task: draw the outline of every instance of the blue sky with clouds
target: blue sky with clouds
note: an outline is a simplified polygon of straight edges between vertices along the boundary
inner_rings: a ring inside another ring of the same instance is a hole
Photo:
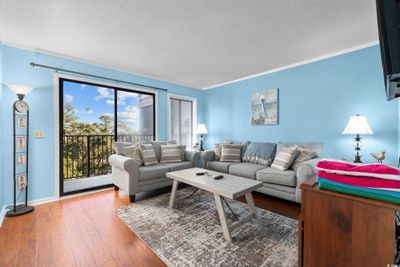
[[[69,81],[64,81],[64,104],[71,103],[75,109],[75,115],[79,117],[79,121],[90,123],[100,123],[99,117],[105,114],[109,114],[112,118],[114,115],[114,90],[110,88],[83,84]],[[118,91],[118,120],[123,122],[133,130],[137,130],[138,126],[139,111],[138,110],[138,94],[130,92]]]

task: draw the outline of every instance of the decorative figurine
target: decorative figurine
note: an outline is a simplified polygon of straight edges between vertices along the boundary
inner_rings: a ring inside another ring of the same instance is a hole
[[[379,163],[383,163],[384,158],[385,160],[385,155],[386,151],[380,151],[382,152],[377,152],[373,153],[375,152],[371,153],[371,154],[374,158],[378,160]]]

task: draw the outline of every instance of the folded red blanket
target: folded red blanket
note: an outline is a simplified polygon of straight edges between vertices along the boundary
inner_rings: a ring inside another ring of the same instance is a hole
[[[316,165],[318,169],[331,173],[355,176],[362,176],[380,178],[387,179],[400,180],[400,169],[383,164],[354,164],[342,161],[325,160],[321,160]]]
[[[318,172],[318,176],[332,181],[344,184],[355,186],[365,187],[372,188],[391,188],[400,189],[400,180],[394,180],[377,178],[362,176],[353,176],[331,173],[319,170]]]

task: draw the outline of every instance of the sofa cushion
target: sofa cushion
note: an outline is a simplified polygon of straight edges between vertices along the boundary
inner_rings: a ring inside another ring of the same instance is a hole
[[[158,164],[158,161],[152,144],[141,144],[140,146],[140,150],[143,162],[145,166],[149,166],[153,165]]]
[[[134,144],[131,142],[115,142],[114,145],[114,149],[116,154],[121,155],[125,155],[125,153],[123,149],[126,147],[132,146]]]
[[[291,170],[297,171],[299,167],[302,163],[314,158],[315,158],[318,156],[316,151],[314,150],[298,147],[297,150],[297,155],[294,160],[291,166],[290,167]]]
[[[222,146],[220,162],[241,162],[241,145],[239,144],[224,144]]]
[[[178,163],[182,161],[182,146],[180,145],[161,145],[161,154],[160,163]]]
[[[123,149],[125,156],[129,157],[133,159],[138,162],[139,166],[142,166],[143,164],[143,162],[140,150],[140,144],[134,144],[134,145],[126,147],[123,148]]]
[[[230,164],[231,165],[235,163],[229,162],[211,161],[207,163],[207,169],[220,172],[227,173],[228,173]]]
[[[237,164],[233,164],[230,166],[229,167],[229,174],[235,175],[246,178],[252,179],[256,179],[256,172],[266,167],[264,165],[248,163],[239,163]]]
[[[307,149],[316,151],[318,156],[321,155],[322,150],[323,148],[323,144],[321,143],[316,142],[312,142],[310,143],[278,143],[277,146],[277,151],[281,150],[283,148],[299,147],[303,149]]]
[[[152,144],[158,161],[160,160],[161,156],[161,145],[165,145],[169,144],[174,145],[178,143],[174,140],[170,141],[151,141],[151,145]]]
[[[176,171],[185,169],[193,167],[191,162],[187,161],[182,161],[184,162],[174,163],[163,163],[158,165],[163,166],[170,168],[168,169],[171,171]]]
[[[277,152],[277,154],[271,166],[272,167],[282,171],[288,170],[296,156],[297,156],[297,148],[295,147],[291,148],[283,148]]]
[[[139,180],[142,181],[153,179],[155,179],[165,177],[166,173],[170,171],[170,167],[164,165],[158,164],[150,166],[145,166],[139,167]]]
[[[256,175],[256,179],[263,182],[268,183],[281,185],[295,187],[296,185],[296,172],[292,170],[282,171],[279,170],[271,167],[269,167],[258,171]]]
[[[270,166],[272,162],[275,155],[276,149],[276,144],[274,143],[251,143],[247,146],[246,150],[243,155],[243,161],[246,162],[257,164],[261,164],[266,166]]]

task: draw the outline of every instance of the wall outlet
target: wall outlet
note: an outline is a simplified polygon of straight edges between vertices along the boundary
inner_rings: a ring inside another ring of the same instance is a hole
[[[33,133],[34,138],[44,138],[45,135],[43,130],[35,130]]]

